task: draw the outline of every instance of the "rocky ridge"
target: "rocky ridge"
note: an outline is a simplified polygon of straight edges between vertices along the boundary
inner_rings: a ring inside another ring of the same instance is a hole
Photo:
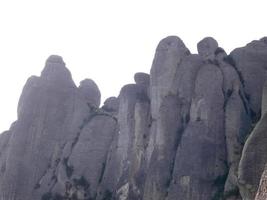
[[[134,76],[135,84],[130,84],[123,87],[118,97],[109,97],[100,108],[101,94],[95,82],[90,79],[83,80],[77,88],[61,56],[52,55],[48,58],[44,69],[39,77],[33,76],[29,78],[24,88],[18,104],[18,117],[9,130],[0,135],[0,200],[148,200],[239,200],[266,199],[266,194],[267,128],[266,124],[267,116],[267,86],[266,81],[267,59],[267,45],[266,38],[254,41],[241,48],[235,49],[228,56],[213,38],[207,37],[198,43],[198,54],[191,54],[181,39],[174,35],[161,40],[156,50],[150,74],[138,72]]]

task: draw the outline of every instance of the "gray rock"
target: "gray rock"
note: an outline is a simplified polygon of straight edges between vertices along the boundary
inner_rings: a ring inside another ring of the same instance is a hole
[[[176,72],[183,58],[189,55],[189,50],[185,46],[181,39],[177,37],[173,36],[169,36],[161,41],[160,42],[157,48],[153,62],[150,75],[150,85],[151,107],[151,111],[153,120],[158,118],[159,110],[163,98],[169,94],[167,93],[176,93],[176,87],[178,86],[174,85]]]
[[[260,119],[261,102],[262,98],[261,96],[264,84],[266,79],[266,75],[265,75],[267,67],[267,44],[262,41],[253,41],[244,47],[233,50],[227,60],[234,66],[239,74],[240,79],[244,87],[244,91],[249,104],[251,111],[252,116],[253,114],[253,121],[255,122]]]
[[[166,196],[167,190],[167,186],[171,176],[172,166],[173,160],[175,156],[175,151],[179,137],[179,130],[182,126],[182,120],[180,114],[181,101],[178,96],[178,86],[176,83],[176,77],[180,65],[185,57],[189,55],[189,51],[188,50],[180,39],[174,36],[170,36],[162,40],[159,44],[157,48],[151,71],[150,82],[151,113],[152,119],[153,135],[150,140],[148,149],[149,149],[148,157],[151,161],[149,165],[148,173],[145,185],[144,195],[144,199],[162,199]]]
[[[6,158],[6,170],[0,182],[1,199],[32,199],[40,179],[49,167],[51,158],[57,146],[73,139],[79,128],[79,126],[89,111],[85,101],[80,99],[77,89],[72,80],[69,71],[65,68],[64,63],[61,58],[52,56],[48,59],[45,67],[42,73],[41,77],[33,77],[28,80],[23,90],[18,107],[18,119],[12,130],[12,136],[9,140],[8,155],[13,155]],[[36,195],[40,198],[41,194]]]
[[[211,37],[206,37],[197,44],[197,47],[199,55],[203,57],[205,60],[214,61],[215,57],[215,53],[218,47],[218,44],[216,40],[215,40]]]
[[[262,115],[266,113],[267,111],[267,82],[266,80],[263,88],[262,101],[261,111]]]
[[[255,197],[258,187],[262,173],[263,173],[264,167],[267,161],[267,156],[265,152],[267,151],[266,143],[267,141],[267,136],[266,132],[267,128],[266,124],[267,118],[267,114],[265,109],[266,99],[266,95],[267,91],[264,85],[262,107],[262,116],[260,120],[255,127],[247,140],[243,150],[242,157],[239,166],[239,181],[241,193],[243,199],[251,199]]]
[[[1,151],[0,156],[0,158],[2,154],[3,156],[3,153],[7,147],[8,145],[9,140],[11,135],[11,132],[10,131],[6,131],[0,134],[0,153]]]
[[[65,84],[69,86],[70,87],[74,87],[75,85],[72,79],[70,71],[65,67],[65,64],[62,58],[62,57],[55,55],[51,55],[46,61],[45,67],[42,72],[41,74],[41,78],[48,84],[56,84],[54,83],[60,84],[59,87],[63,84]]]
[[[96,116],[93,115],[92,117],[82,130],[77,142],[73,148],[68,160],[68,164],[73,167],[72,179],[80,180],[83,177],[87,182],[90,186],[86,191],[87,193],[88,191],[87,198],[93,198],[96,196],[97,188],[99,184],[102,180],[104,172],[106,165],[107,155],[110,149],[111,143],[118,128],[117,125],[117,121],[113,118],[109,116],[99,113],[98,115],[96,112]]]
[[[237,196],[238,192],[238,167],[239,163],[242,153],[243,146],[245,139],[250,132],[252,124],[249,114],[246,110],[244,103],[240,95],[241,85],[237,82],[234,86],[233,84],[232,94],[229,96],[225,106],[225,131],[226,139],[227,155],[227,159],[229,170],[228,176],[224,188],[226,196]]]
[[[181,104],[177,96],[171,95],[167,95],[163,100],[159,111],[160,113],[159,118],[153,123],[155,127],[155,142],[152,154],[150,160],[148,172],[145,187],[144,195],[144,199],[163,199],[167,194],[168,185],[169,185],[173,168],[172,164],[175,156],[175,150],[177,147],[177,142],[179,139],[180,134],[180,130],[182,126],[181,116],[179,115],[180,109]]]
[[[12,133],[11,131],[7,131],[3,133],[0,136],[0,180],[4,178],[3,177],[6,171],[6,165],[7,155],[9,148],[8,150],[9,146],[9,141]]]
[[[217,195],[221,195],[227,173],[225,164],[226,158],[224,132],[224,111],[223,107],[224,103],[224,97],[221,89],[223,84],[223,77],[221,71],[215,65],[204,65],[199,71],[195,83],[194,95],[192,97],[192,102],[190,112],[190,120],[183,133],[179,143],[174,166],[172,178],[168,194],[168,200],[176,199],[197,199],[201,200],[212,199]],[[209,88],[208,90],[204,88]]]
[[[263,90],[262,105],[262,109],[261,111],[263,116],[259,123],[257,124],[260,124],[256,126],[255,131],[253,131],[253,136],[251,133],[251,139],[247,141],[247,145],[248,145],[247,149],[244,149],[244,158],[248,157],[246,158],[240,166],[241,167],[245,165],[249,168],[248,173],[254,173],[249,175],[253,178],[249,178],[250,182],[248,182],[247,186],[253,184],[253,186],[248,188],[247,190],[246,184],[241,186],[245,189],[244,190],[243,195],[246,195],[246,198],[251,198],[249,197],[255,195],[255,192],[257,185],[260,172],[263,170],[256,195],[255,200],[263,200],[267,198],[267,189],[266,191],[267,183],[267,179],[266,158],[264,149],[266,145],[264,145],[264,141],[266,141],[266,131],[267,131],[265,126],[266,122],[266,121],[263,120],[266,118],[266,104],[267,100],[266,97],[267,93],[266,82],[265,82]],[[251,152],[250,151],[248,155],[247,152],[249,151],[249,146],[252,151],[251,147],[252,148],[256,148],[253,156]],[[244,174],[248,171],[244,168],[243,167],[240,171],[244,173],[240,175],[247,176]],[[258,163],[254,163],[249,167],[247,166],[251,163],[248,162],[252,162],[255,161]],[[259,169],[255,170],[252,169],[252,167],[259,167]],[[261,39],[266,43],[266,38],[263,39],[265,40]],[[249,177],[245,177],[245,182],[248,178]],[[260,126],[262,131],[260,134]],[[255,158],[252,158],[254,155],[256,156]],[[264,163],[265,163],[265,167],[263,168]],[[254,143],[253,145],[253,141],[254,139]],[[263,152],[258,152],[261,151]],[[254,159],[256,160],[251,160]],[[254,165],[256,164],[257,166]]]
[[[146,86],[149,86],[150,78],[149,74],[144,73],[140,72],[139,72],[134,75],[134,79],[137,85],[138,84]]]
[[[118,112],[119,108],[119,99],[115,97],[108,97],[110,98],[106,99],[102,108],[104,110],[108,112]]]
[[[248,100],[247,102],[246,100],[241,82],[240,82],[238,74],[233,66],[225,62],[226,55],[224,51],[220,50],[222,51],[217,51],[216,58],[218,64],[223,74],[223,89],[225,100],[224,106],[225,112],[225,133],[226,139],[227,157],[227,161],[229,169],[228,175],[225,183],[224,190],[224,195],[229,199],[233,199],[239,198],[238,180],[237,179],[238,167],[241,156],[244,143],[247,137],[250,132],[252,124],[250,117]]]
[[[118,98],[114,97],[108,98],[100,109],[100,92],[94,81],[87,79],[81,82],[77,89],[61,56],[49,56],[40,77],[34,76],[30,77],[23,90],[18,106],[18,120],[11,126],[10,130],[0,135],[0,200],[51,199],[76,199],[83,200],[90,199],[105,200],[109,199],[128,200],[198,200],[217,199],[234,200],[253,199],[260,183],[257,198],[263,198],[266,186],[266,138],[266,94],[265,73],[267,69],[267,42],[266,38],[250,43],[245,47],[234,50],[229,57],[213,38],[204,38],[198,45],[199,55],[191,54],[178,37],[172,36],[162,39],[157,48],[150,75],[143,73],[136,73],[134,77],[136,84],[130,84],[123,87]]]
[[[98,87],[94,81],[90,79],[86,79],[82,81],[81,80],[80,84],[79,88],[78,88],[80,92],[85,99],[86,102],[91,106],[97,107],[98,108],[100,104],[101,99],[101,95]]]
[[[267,174],[266,165],[265,168],[262,174],[261,179],[258,190],[256,195],[255,200],[265,200],[267,197],[267,189],[266,191],[267,183]]]
[[[138,100],[135,105],[134,118],[135,124],[134,131],[134,135],[133,146],[131,152],[131,163],[129,171],[129,199],[142,199],[144,191],[144,188],[147,170],[148,162],[146,156],[146,150],[148,142],[150,135],[149,128],[151,116],[150,115],[150,105],[148,101],[142,101]]]
[[[140,137],[142,138],[144,134],[146,134],[148,127],[146,124],[149,106],[147,105],[148,99],[145,88],[142,86],[133,84],[129,84],[122,88],[119,96],[119,111],[118,116],[119,130],[118,134],[114,139],[114,141],[112,145],[107,163],[107,167],[105,171],[101,185],[98,194],[97,199],[103,199],[107,194],[111,192],[115,198],[120,199],[122,195],[129,199],[131,195],[135,196],[140,190],[141,185],[137,188],[133,189],[133,185],[135,184],[135,179],[141,175],[138,175],[140,167],[131,168],[130,163],[134,162],[139,165],[138,160],[141,159],[139,151],[142,151],[143,147],[140,146],[141,150],[133,146],[137,142],[139,143]],[[142,141],[140,142],[144,145]]]
[[[264,167],[267,160],[267,156],[266,153],[267,149],[266,145],[267,139],[266,132],[267,128],[266,124],[267,118],[267,114],[265,113],[252,132],[247,141],[244,147],[242,155],[239,166],[239,175],[238,177],[240,186],[240,190],[243,200],[249,200],[254,198],[256,194],[262,173],[263,173]]]

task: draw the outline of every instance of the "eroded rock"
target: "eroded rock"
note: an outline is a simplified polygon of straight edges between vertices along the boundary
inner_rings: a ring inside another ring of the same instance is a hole
[[[40,199],[42,200],[73,199],[85,200],[89,199],[106,200],[110,199],[131,200],[196,200],[221,199],[230,200],[253,199],[258,189],[257,199],[265,198],[266,186],[266,171],[265,167],[267,159],[266,137],[266,94],[265,73],[267,69],[267,46],[266,38],[250,43],[245,47],[234,50],[229,57],[213,38],[207,37],[198,43],[198,54],[191,54],[179,37],[171,36],[162,40],[157,47],[150,75],[145,73],[136,73],[134,77],[136,84],[129,84],[122,88],[119,97],[109,97],[100,109],[100,91],[92,79],[84,79],[77,88],[62,58],[54,55],[49,57],[40,77],[34,76],[30,77],[23,90],[18,106],[18,119],[7,132],[0,135],[0,200],[11,200]]]
[[[206,60],[210,61],[214,61],[215,59],[215,53],[218,48],[218,44],[216,40],[211,37],[206,37],[197,44],[197,47],[199,55],[203,57]]]
[[[86,102],[91,106],[97,107],[98,108],[100,104],[101,96],[100,92],[98,87],[94,81],[90,79],[86,79],[82,81],[81,80],[80,84],[79,88],[78,88],[81,94],[85,99]]]

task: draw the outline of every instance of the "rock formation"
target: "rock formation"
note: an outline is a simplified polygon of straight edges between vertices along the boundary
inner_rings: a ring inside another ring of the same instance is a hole
[[[228,56],[214,38],[208,37],[198,43],[198,54],[191,54],[181,39],[175,36],[171,36],[162,40],[157,47],[150,74],[138,72],[134,76],[135,83],[123,86],[118,97],[111,97],[104,101],[104,105],[99,108],[101,95],[95,82],[90,79],[83,80],[77,88],[61,56],[52,55],[48,58],[40,77],[34,76],[29,78],[24,88],[18,104],[18,117],[9,130],[0,135],[0,200],[150,200],[240,200],[265,199],[267,195],[267,170],[266,166],[267,156],[267,86],[266,82],[267,60],[267,45],[266,38],[251,42],[247,46],[233,50]]]

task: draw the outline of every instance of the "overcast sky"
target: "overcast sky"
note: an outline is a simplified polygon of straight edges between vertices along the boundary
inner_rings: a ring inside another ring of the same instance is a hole
[[[0,132],[8,129],[11,123],[16,120],[16,107],[22,89],[28,77],[32,75],[39,75],[48,56],[52,54],[62,55],[77,85],[83,78],[92,78],[98,85],[102,94],[102,100],[110,96],[117,96],[121,87],[126,84],[133,82],[133,76],[136,71],[149,72],[157,43],[163,38],[169,35],[178,35],[192,52],[196,52],[196,43],[206,36],[213,36],[228,53],[235,47],[243,46],[250,41],[267,35],[267,14],[265,1],[253,0],[178,0],[174,1],[166,0],[55,0],[0,0],[0,89],[1,93],[0,104]]]

